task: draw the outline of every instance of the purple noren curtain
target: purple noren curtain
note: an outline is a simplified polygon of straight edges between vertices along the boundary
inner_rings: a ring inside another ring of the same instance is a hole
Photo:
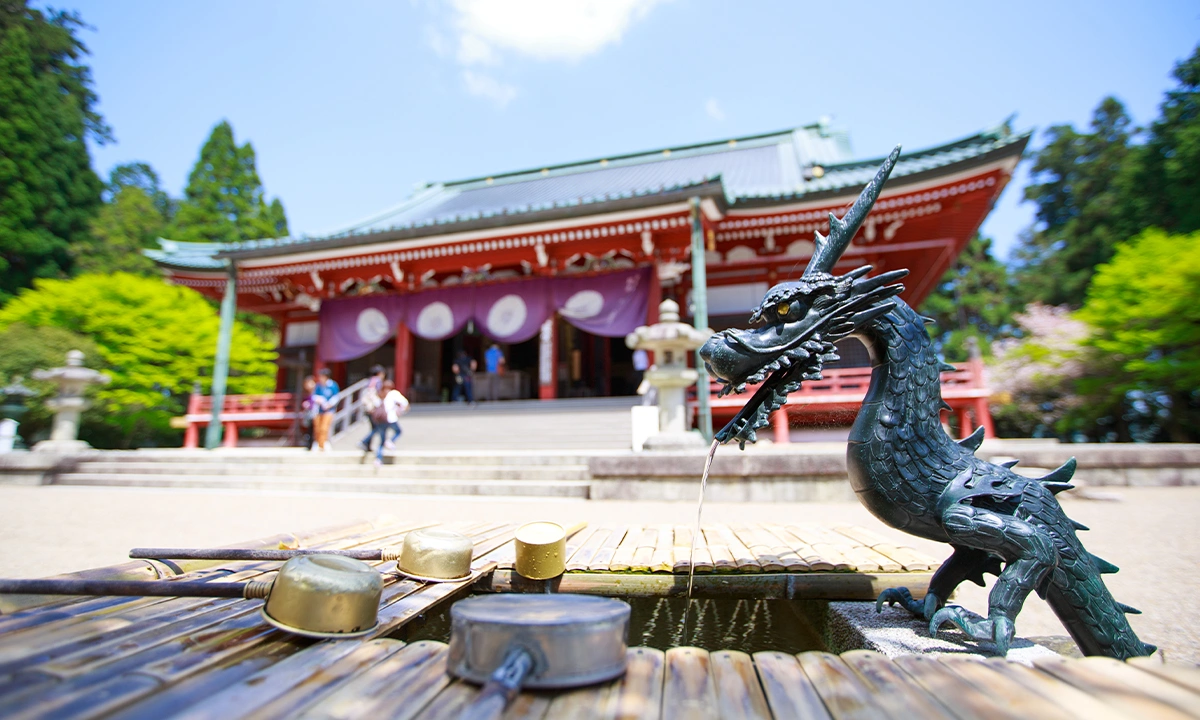
[[[403,318],[407,297],[390,295],[374,295],[368,296],[322,301],[320,312],[319,355],[325,362],[338,362],[358,358],[382,346],[395,332],[399,321]]]
[[[622,337],[646,323],[651,267],[637,269],[587,277],[559,277],[552,281],[554,304],[560,314],[573,326],[590,333],[606,337]]]

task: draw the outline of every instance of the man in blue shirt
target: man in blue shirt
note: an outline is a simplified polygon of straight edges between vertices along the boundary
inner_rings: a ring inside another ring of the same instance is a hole
[[[340,391],[339,385],[331,379],[329,368],[322,368],[318,373],[318,381],[313,393],[313,398],[317,413],[313,420],[313,433],[314,441],[313,450],[330,451],[329,434],[334,415],[335,407],[332,400]]]
[[[503,354],[497,343],[493,343],[485,353],[485,364],[488,375],[488,397],[489,401],[493,401],[498,400],[499,381],[500,381],[499,375],[505,366],[506,362]]]

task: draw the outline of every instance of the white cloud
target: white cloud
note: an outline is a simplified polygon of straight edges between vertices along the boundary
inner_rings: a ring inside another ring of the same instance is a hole
[[[576,61],[620,40],[632,23],[643,18],[659,0],[507,0],[501,3],[490,0],[455,0],[455,25],[462,39],[529,56],[535,59]]]
[[[489,0],[452,0],[452,16],[444,33],[432,28],[426,33],[427,42],[439,57],[448,57],[451,44],[456,44],[455,56],[468,92],[491,100],[502,107],[517,95],[517,87],[496,79],[494,70],[485,75],[471,68],[500,66],[506,53],[544,61],[577,61],[621,40],[632,24],[645,17],[653,6],[666,0]]]
[[[726,116],[719,104],[716,98],[709,98],[705,104],[705,111],[709,117],[719,122],[724,120]]]
[[[463,69],[462,75],[466,89],[470,94],[490,100],[502,108],[517,96],[517,87],[501,82],[490,76],[467,69]]]

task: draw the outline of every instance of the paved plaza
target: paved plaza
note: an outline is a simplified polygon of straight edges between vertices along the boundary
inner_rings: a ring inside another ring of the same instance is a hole
[[[124,562],[127,549],[136,546],[218,546],[281,532],[292,532],[386,515],[406,519],[533,521],[552,520],[623,524],[694,524],[695,503],[635,502],[556,499],[476,498],[323,493],[45,486],[39,487],[0,486],[0,577],[38,577]],[[1200,487],[1122,488],[1092,491],[1090,500],[1071,492],[1060,495],[1070,516],[1093,529],[1082,536],[1089,550],[1123,568],[1119,574],[1105,577],[1116,598],[1145,612],[1130,619],[1142,638],[1163,648],[1169,660],[1200,663],[1200,549]],[[857,503],[711,503],[705,506],[704,522],[813,522],[827,525],[856,524],[871,528],[936,557],[948,556],[948,547],[914,538],[884,527]],[[1066,635],[1044,601],[1031,596],[1018,622],[1018,634],[1028,637]],[[987,613],[986,590],[966,583],[958,601],[977,612]]]

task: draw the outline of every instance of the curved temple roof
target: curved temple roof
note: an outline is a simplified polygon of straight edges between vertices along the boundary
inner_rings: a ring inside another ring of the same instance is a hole
[[[851,160],[848,136],[822,122],[786,131],[593,160],[426,186],[396,207],[328,236],[267,239],[233,243],[194,243],[160,239],[161,250],[146,250],[146,254],[163,266],[202,270],[222,268],[222,256],[253,257],[303,250],[313,243],[340,238],[361,237],[361,244],[369,244],[378,234],[401,231],[417,236],[447,232],[449,226],[492,218],[495,225],[513,225],[533,221],[543,211],[588,206],[580,215],[604,212],[612,201],[677,193],[687,188],[706,185],[719,188],[727,207],[760,206],[837,194],[866,184],[884,158]],[[1020,152],[1031,132],[1014,133],[1007,123],[944,145],[901,155],[891,177],[895,179],[983,159],[997,151]]]

